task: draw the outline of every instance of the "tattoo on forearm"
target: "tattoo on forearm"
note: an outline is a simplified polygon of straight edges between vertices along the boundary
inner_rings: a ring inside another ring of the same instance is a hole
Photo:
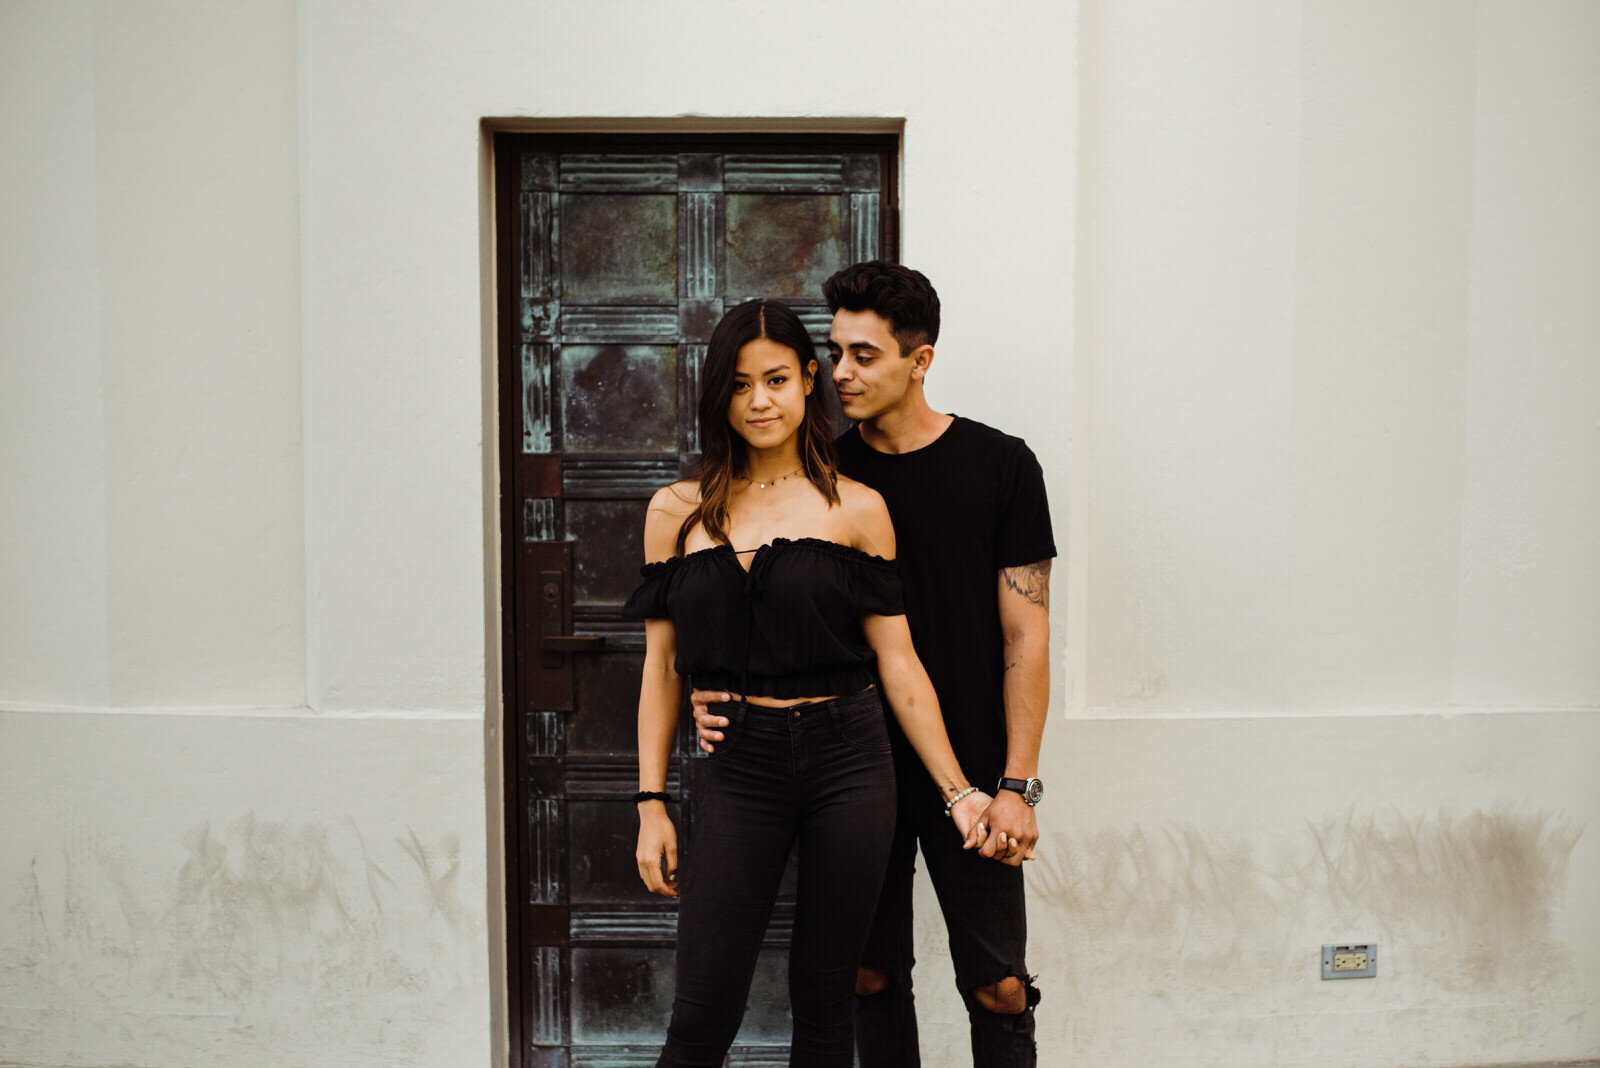
[[[1002,569],[1001,574],[1009,590],[1021,594],[1028,602],[1048,608],[1051,561],[1045,560],[1029,565]]]

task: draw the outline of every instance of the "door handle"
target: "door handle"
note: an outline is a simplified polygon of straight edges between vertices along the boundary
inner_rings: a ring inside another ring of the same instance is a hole
[[[571,583],[570,560],[564,558],[561,570],[541,570],[540,577],[539,631],[537,647],[541,666],[545,668],[570,670],[567,658],[570,654],[601,652],[605,647],[605,637],[601,635],[577,635],[566,633],[571,623]],[[571,547],[563,546],[567,553]]]
[[[606,641],[605,636],[575,635],[548,635],[540,637],[540,650],[563,653],[579,653],[598,652],[604,650]]]

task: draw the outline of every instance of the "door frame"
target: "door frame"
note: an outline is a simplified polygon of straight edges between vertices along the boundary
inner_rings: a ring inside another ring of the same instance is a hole
[[[487,680],[498,737],[499,769],[489,763],[489,795],[500,794],[500,833],[490,858],[491,879],[499,861],[499,902],[490,902],[500,921],[498,945],[489,946],[491,963],[503,967],[506,1064],[524,1068],[523,995],[528,980],[523,973],[521,897],[526,843],[519,832],[526,803],[522,790],[523,738],[518,724],[516,583],[520,524],[513,482],[519,450],[521,416],[519,370],[517,219],[519,176],[514,160],[524,150],[601,152],[617,148],[686,152],[781,146],[823,151],[884,151],[886,166],[882,258],[898,262],[900,185],[904,121],[896,119],[778,120],[507,119],[482,121],[488,190],[485,228],[493,238],[492,314],[494,375],[485,382],[493,391],[493,442],[485,441],[486,461],[494,460],[486,484],[498,523],[498,542],[485,538],[493,548],[487,565],[498,569],[498,665],[490,658],[490,671],[499,674],[497,696],[494,677]],[[490,938],[498,933],[491,914]]]

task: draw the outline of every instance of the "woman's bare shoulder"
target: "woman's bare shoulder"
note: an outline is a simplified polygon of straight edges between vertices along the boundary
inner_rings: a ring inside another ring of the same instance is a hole
[[[654,493],[648,506],[648,512],[653,513],[659,512],[680,518],[687,516],[700,502],[700,486],[698,481],[686,479],[663,486]]]
[[[887,518],[887,508],[881,495],[869,486],[841,474],[838,478],[837,485],[842,506],[851,518],[881,515]]]
[[[700,502],[699,483],[692,480],[682,480],[658,489],[652,497],[647,509],[644,533],[645,555],[647,562],[658,562],[676,555],[677,535],[684,521]]]
[[[842,506],[846,517],[855,532],[855,546],[869,553],[891,559],[895,556],[895,535],[886,504],[877,491],[855,480],[840,475],[838,486]]]

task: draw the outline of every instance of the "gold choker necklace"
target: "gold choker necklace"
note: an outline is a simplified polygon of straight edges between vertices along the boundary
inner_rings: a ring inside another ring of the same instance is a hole
[[[741,481],[751,482],[757,488],[764,489],[793,476],[802,473],[803,467],[783,475],[765,482],[755,480],[748,477],[741,477]]]

